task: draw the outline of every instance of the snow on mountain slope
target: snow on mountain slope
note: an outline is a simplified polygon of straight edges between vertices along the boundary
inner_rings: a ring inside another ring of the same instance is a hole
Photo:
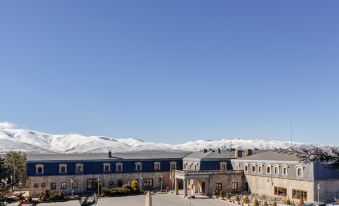
[[[286,148],[290,146],[289,142],[259,139],[227,139],[190,141],[183,144],[167,144],[151,142],[145,142],[141,140],[132,138],[116,139],[110,137],[96,136],[85,136],[77,134],[72,134],[54,135],[36,131],[17,128],[14,124],[5,122],[7,123],[0,123],[0,152],[7,152],[13,150],[18,150],[30,153],[76,153],[89,152],[94,153],[111,151],[115,152],[138,151],[194,151],[201,150],[205,148],[209,148],[213,149],[220,148],[240,148],[244,149],[249,148],[265,149]],[[300,143],[293,143],[296,145],[300,145]]]

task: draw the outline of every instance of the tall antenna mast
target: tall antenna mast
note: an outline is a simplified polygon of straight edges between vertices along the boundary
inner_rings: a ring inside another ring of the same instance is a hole
[[[293,123],[291,119],[290,124],[290,146],[292,146],[293,136]]]

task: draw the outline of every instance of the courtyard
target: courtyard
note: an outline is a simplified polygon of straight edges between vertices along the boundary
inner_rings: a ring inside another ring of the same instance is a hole
[[[213,199],[186,199],[181,196],[177,196],[172,194],[156,194],[152,196],[153,206],[220,206],[230,205],[232,204]],[[145,206],[145,195],[139,195],[137,196],[114,197],[110,198],[99,198],[97,206]],[[40,206],[79,206],[79,201],[69,201],[67,202],[47,203],[37,204]]]

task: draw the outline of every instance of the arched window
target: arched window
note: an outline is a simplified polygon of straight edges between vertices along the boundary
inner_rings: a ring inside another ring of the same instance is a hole
[[[303,167],[301,165],[297,165],[296,168],[296,176],[299,177],[303,177]]]
[[[273,174],[275,175],[279,175],[279,165],[274,165],[273,168]]]
[[[288,167],[289,166],[285,165],[280,166],[282,167],[282,175],[287,176],[288,174]]]
[[[262,165],[260,164],[258,164],[258,173],[262,173]]]
[[[255,164],[251,164],[251,172],[254,173],[256,172],[256,165]]]
[[[222,171],[226,171],[227,169],[227,163],[225,162],[220,162],[220,170]]]
[[[245,164],[244,167],[244,171],[247,172],[248,172],[248,164]]]
[[[64,174],[67,173],[67,164],[59,164],[59,172],[60,174]]]
[[[36,174],[44,174],[44,165],[42,164],[37,164],[36,166],[35,164],[36,170]]]
[[[271,165],[266,165],[266,174],[271,174]]]

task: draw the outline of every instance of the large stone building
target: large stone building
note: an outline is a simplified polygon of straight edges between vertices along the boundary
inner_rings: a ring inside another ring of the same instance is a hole
[[[261,195],[265,195],[285,199],[296,200],[298,201],[302,199],[306,202],[311,202],[318,201],[318,195],[321,202],[330,202],[339,197],[339,169],[332,164],[320,163],[314,162],[308,163],[302,162],[295,152],[289,152],[285,150],[276,150],[272,151],[267,151],[237,159],[232,159],[232,165],[235,170],[243,170],[246,180],[245,184],[248,188],[249,192]]]
[[[294,152],[279,151],[254,151],[254,155],[251,150],[205,150],[197,152],[165,153],[141,153],[77,154],[49,154],[29,155],[27,163],[28,188],[32,196],[36,196],[48,189],[49,190],[62,191],[67,194],[74,193],[81,193],[87,191],[98,191],[98,185],[102,187],[118,187],[129,183],[133,180],[137,180],[141,189],[148,190],[160,189],[161,187],[174,190],[178,194],[181,187],[184,196],[195,195],[211,195],[215,192],[247,192],[284,199],[297,200],[302,199],[306,202],[311,202],[319,200],[323,202],[329,202],[339,195],[339,169],[330,164],[318,163],[302,163]]]
[[[165,153],[126,153],[92,154],[43,154],[29,155],[27,162],[27,176],[29,177],[28,188],[32,196],[37,196],[46,190],[57,191],[61,191],[67,194],[74,193],[81,193],[87,191],[98,191],[98,184],[101,188],[110,187],[118,187],[129,183],[133,180],[138,180],[141,189],[160,189],[161,186],[166,187],[170,187],[170,173],[176,169],[182,169],[182,159],[189,154],[184,152],[174,153]]]

